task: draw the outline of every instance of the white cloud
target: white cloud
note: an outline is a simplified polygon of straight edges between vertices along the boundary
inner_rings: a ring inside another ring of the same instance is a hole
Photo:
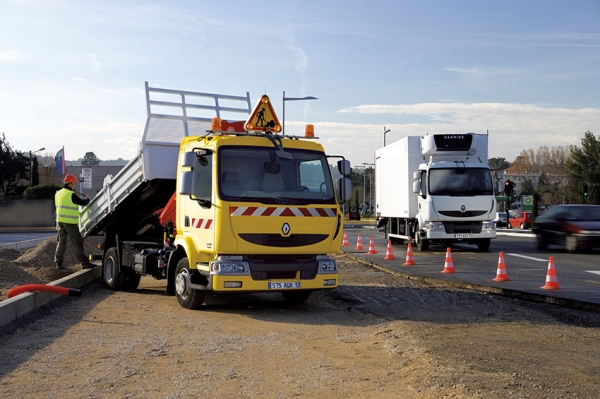
[[[0,50],[0,63],[15,62],[20,62],[24,60],[25,58],[25,54],[21,52],[13,50]]]
[[[337,112],[378,115],[390,115],[386,119],[407,120],[404,122],[390,123],[381,118],[382,123],[357,124],[324,122],[315,124],[315,135],[321,137],[321,141],[328,151],[345,155],[354,164],[365,162],[373,162],[374,151],[383,146],[383,125],[391,130],[386,136],[387,145],[409,135],[418,135],[448,133],[464,133],[471,132],[485,134],[489,129],[489,157],[502,157],[512,162],[524,149],[537,149],[541,146],[581,145],[581,139],[585,131],[590,130],[596,134],[600,134],[600,109],[589,108],[577,109],[555,108],[546,108],[531,104],[481,103],[468,104],[458,103],[422,103],[402,105],[364,105],[342,109]],[[302,123],[286,121],[286,129],[299,131]]]

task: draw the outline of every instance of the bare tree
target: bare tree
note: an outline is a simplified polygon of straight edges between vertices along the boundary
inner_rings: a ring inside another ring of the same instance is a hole
[[[536,191],[540,194],[542,202],[547,205],[553,205],[563,203],[567,201],[569,189],[568,188],[567,161],[570,157],[571,151],[575,146],[570,145],[568,146],[560,146],[554,147],[542,146],[537,150],[531,149],[523,150],[511,165],[511,172],[518,173],[541,172],[542,174]]]

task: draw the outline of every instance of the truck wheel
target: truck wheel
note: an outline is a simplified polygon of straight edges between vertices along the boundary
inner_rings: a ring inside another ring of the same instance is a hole
[[[391,222],[387,222],[389,223],[386,223],[384,228],[385,230],[385,234],[386,242],[389,240],[393,244],[400,244],[399,239],[395,238],[389,236],[391,229],[391,225],[390,227]]]
[[[420,251],[427,251],[429,246],[429,241],[421,238],[419,233],[420,231],[419,226],[417,223],[415,226],[415,237],[414,237],[416,248]]]
[[[489,250],[491,242],[491,239],[481,239],[477,241],[477,246],[479,251],[481,252],[485,252]]]
[[[205,297],[205,292],[191,288],[191,278],[192,276],[189,267],[189,262],[187,258],[183,258],[178,262],[175,274],[175,289],[177,300],[182,307],[188,309],[198,309],[202,304]]]
[[[108,248],[103,263],[103,268],[102,273],[104,282],[110,289],[115,290],[121,290],[125,288],[127,278],[125,274],[120,271],[120,267],[116,248]]]
[[[521,230],[525,229],[525,225],[526,224],[522,223],[520,225]]]
[[[284,297],[285,301],[291,304],[300,304],[304,303],[308,299],[312,292],[313,291],[282,291],[283,299]]]
[[[128,291],[132,291],[136,290],[139,285],[141,279],[141,275],[132,272],[132,273],[126,276],[126,280],[123,286],[123,290]]]

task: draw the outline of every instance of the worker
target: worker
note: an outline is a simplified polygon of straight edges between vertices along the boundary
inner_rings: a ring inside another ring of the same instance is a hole
[[[88,204],[91,198],[84,194],[85,199],[81,198],[74,190],[77,183],[76,177],[71,174],[67,174],[64,179],[65,186],[55,194],[56,218],[58,229],[58,242],[55,253],[55,261],[57,269],[62,269],[64,253],[65,253],[68,237],[73,245],[76,259],[80,262],[83,269],[91,268],[95,267],[84,254],[83,239],[79,230],[79,211],[78,206],[84,206]]]

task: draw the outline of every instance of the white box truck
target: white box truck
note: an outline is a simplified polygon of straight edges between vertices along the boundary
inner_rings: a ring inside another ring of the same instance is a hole
[[[375,154],[376,194],[376,213],[379,227],[385,226],[386,239],[396,243],[414,239],[417,250],[426,251],[430,245],[447,245],[458,242],[476,244],[480,251],[488,251],[491,239],[496,238],[495,226],[492,221],[495,217],[496,203],[492,179],[487,161],[488,135],[468,133],[464,134],[439,134],[423,136],[409,136],[377,150]]]

